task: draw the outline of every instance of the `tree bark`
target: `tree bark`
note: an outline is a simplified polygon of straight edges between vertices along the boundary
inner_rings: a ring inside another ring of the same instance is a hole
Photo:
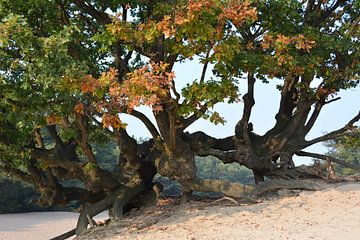
[[[91,218],[100,213],[108,209],[113,205],[116,198],[120,199],[116,201],[121,201],[126,203],[132,199],[137,195],[143,191],[145,187],[144,184],[141,182],[136,185],[131,187],[122,187],[109,195],[109,196],[94,204],[85,204],[84,207],[79,216],[76,229],[76,235],[80,234],[86,230],[89,223],[88,220],[88,216]]]

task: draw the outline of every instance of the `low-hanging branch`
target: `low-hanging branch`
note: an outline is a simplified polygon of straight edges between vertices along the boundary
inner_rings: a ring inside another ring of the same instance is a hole
[[[360,165],[355,165],[338,159],[331,156],[323,155],[324,154],[313,153],[304,151],[301,151],[294,153],[299,156],[304,156],[316,158],[321,159],[327,161],[328,161],[339,164],[352,169],[360,170]]]
[[[223,151],[215,149],[209,148],[211,149],[199,149],[196,153],[198,156],[205,157],[210,155],[215,157],[219,159],[224,163],[232,163],[237,161],[236,156],[236,151]]]
[[[319,137],[305,142],[302,146],[302,148],[305,148],[314,144],[321,142],[327,141],[338,137],[347,131],[353,128],[355,123],[360,120],[360,110],[359,113],[352,119],[343,127],[337,130],[333,131],[329,133]]]
[[[31,184],[33,183],[30,175],[27,173],[16,168],[11,167],[7,166],[4,166],[0,164],[0,169],[1,171],[6,173],[12,176],[13,177],[20,179],[20,180],[28,183]]]

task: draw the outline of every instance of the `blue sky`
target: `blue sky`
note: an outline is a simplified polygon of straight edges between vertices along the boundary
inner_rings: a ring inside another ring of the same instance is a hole
[[[360,86],[355,89],[351,89],[346,91],[341,91],[337,96],[341,97],[342,99],[325,106],[322,111],[316,123],[306,139],[310,139],[344,126],[349,120],[357,114],[360,109]],[[254,131],[258,134],[263,134],[273,126],[275,122],[275,115],[278,109],[280,96],[280,92],[276,89],[276,85],[281,83],[281,80],[272,79],[269,84],[265,84],[258,80],[255,85],[255,99],[256,103],[254,107],[250,121],[254,124]],[[225,125],[218,125],[216,126],[208,121],[201,119],[196,122],[186,130],[190,132],[199,131],[203,131],[212,136],[217,137],[226,137],[234,134],[234,128],[237,121],[241,118],[243,106],[241,102],[236,104],[232,104],[220,103],[216,105],[214,109],[227,121]],[[178,90],[195,79],[200,79],[201,67],[195,60],[175,65],[174,70],[176,74],[176,86]],[[138,138],[143,137],[150,137],[150,134],[140,121],[133,117],[129,116],[121,116],[122,120],[128,124],[127,129],[130,135],[133,135]],[[310,146],[307,150],[321,153],[325,153],[327,149],[321,144]],[[241,94],[245,93],[247,88],[246,81],[240,81],[239,86]],[[155,122],[150,110],[142,107],[138,109],[146,114],[151,120]],[[311,162],[309,158],[296,158],[296,164],[302,164]],[[210,67],[207,72],[207,78],[212,76]]]

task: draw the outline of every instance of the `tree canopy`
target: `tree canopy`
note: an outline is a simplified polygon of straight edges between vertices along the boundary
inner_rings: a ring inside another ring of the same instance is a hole
[[[360,1],[331,0],[327,1],[263,0],[164,0],[160,1],[144,0],[135,1],[117,0],[38,0],[16,1],[0,0],[0,166],[2,170],[34,185],[41,194],[43,204],[65,204],[74,199],[88,204],[79,219],[78,231],[82,231],[88,222],[87,215],[112,207],[115,216],[121,215],[123,204],[152,188],[152,179],[156,173],[178,181],[182,186],[183,192],[200,191],[220,192],[238,198],[252,187],[219,180],[205,180],[196,176],[195,156],[214,156],[226,163],[237,163],[253,170],[256,183],[263,182],[265,177],[299,178],[292,160],[294,155],[313,157],[314,153],[303,151],[306,147],[348,134],[355,128],[354,124],[360,119],[360,111],[345,126],[313,139],[305,139],[325,105],[338,101],[337,92],[356,87],[359,83],[359,65]],[[281,96],[274,126],[262,135],[255,134],[250,118],[255,101],[254,94],[256,80],[265,84],[275,79],[282,80],[278,88]],[[216,124],[226,124],[222,116],[211,109],[219,102],[231,103],[241,101],[244,109],[237,109],[239,117],[232,136],[221,139],[215,138],[204,132],[189,133],[185,130],[200,118],[204,118]],[[118,169],[106,169],[100,166],[93,148],[94,143],[115,142],[120,151],[117,158]],[[139,119],[153,137],[140,143],[129,135],[119,113],[127,114]],[[202,67],[199,79],[183,79],[182,72],[174,72],[173,67],[191,59],[198,59]],[[61,183],[66,179],[77,179],[83,183],[83,187],[67,187]],[[151,109],[155,122],[138,109],[142,105]],[[178,89],[176,84],[182,81],[190,82],[182,89]],[[206,70],[213,65],[213,76],[206,76]],[[247,85],[247,92],[240,92],[238,86]],[[326,159],[325,155],[315,154],[320,158]]]

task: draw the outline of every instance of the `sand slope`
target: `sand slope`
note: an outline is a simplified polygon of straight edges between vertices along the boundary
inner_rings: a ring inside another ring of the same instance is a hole
[[[309,239],[330,240],[334,239],[339,240],[345,239],[360,240],[360,183],[348,183],[329,186],[326,190],[315,192],[302,192],[295,196],[286,197],[268,200],[258,204],[238,206],[229,206],[231,202],[222,202],[213,206],[207,204],[195,203],[163,209],[155,208],[145,209],[146,215],[141,212],[135,213],[120,223],[112,224],[107,227],[100,227],[91,230],[90,234],[78,237],[79,240],[88,239],[115,240],[180,240],[184,239],[193,240],[220,240],[225,239],[262,240]],[[57,213],[41,213],[7,214],[0,215],[0,240],[37,240],[48,239],[73,228],[76,223],[77,214],[73,213],[55,212]],[[155,218],[154,224],[150,223]]]
[[[98,229],[95,233],[79,238],[80,239],[135,240],[179,240],[183,239],[194,240],[220,240],[224,239],[253,240],[275,240],[296,239],[301,240],[308,239],[325,240],[360,239],[360,183],[349,183],[330,187],[325,190],[316,192],[302,192],[296,196],[286,197],[279,199],[268,200],[258,204],[243,206],[224,206],[220,205],[200,208],[198,204],[182,207],[162,218],[154,225],[143,228],[139,227],[146,218],[142,217],[134,218],[127,227],[115,226],[105,229]],[[149,214],[153,214],[150,210]]]

